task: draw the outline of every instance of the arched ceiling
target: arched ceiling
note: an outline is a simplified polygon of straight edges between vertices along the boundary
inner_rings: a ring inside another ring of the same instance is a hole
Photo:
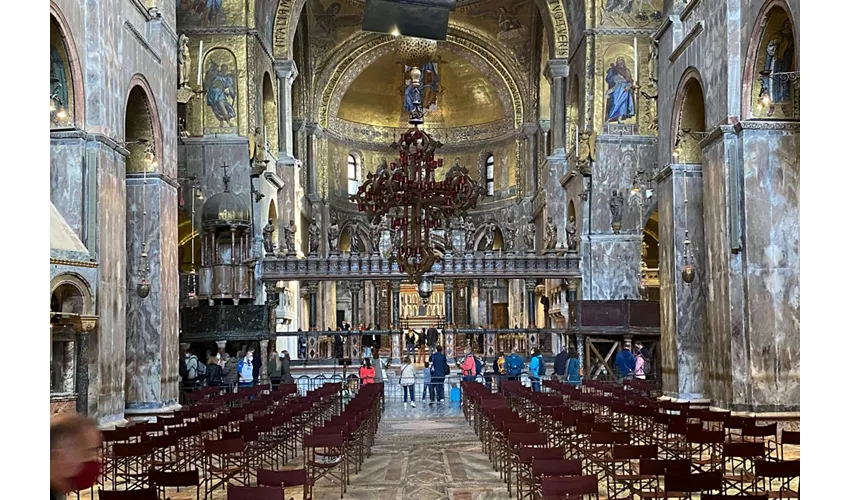
[[[425,119],[430,128],[443,128],[460,127],[495,122],[508,116],[507,105],[503,103],[495,86],[482,72],[466,59],[450,51],[439,51],[437,73],[443,90],[437,97],[436,109],[426,113]],[[405,127],[409,116],[403,109],[404,68],[395,52],[388,52],[373,62],[356,77],[342,97],[337,116],[341,119],[357,123],[382,127]]]

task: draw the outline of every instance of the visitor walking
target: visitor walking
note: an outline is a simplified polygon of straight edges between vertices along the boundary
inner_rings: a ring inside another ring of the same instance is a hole
[[[362,363],[359,369],[359,375],[361,386],[369,385],[375,382],[375,368],[373,367],[369,358],[364,358]]]
[[[532,351],[531,358],[529,364],[529,370],[531,379],[532,391],[535,392],[540,392],[541,388],[540,386],[542,378],[545,374],[545,363],[541,352],[536,347]]]
[[[254,384],[254,373],[253,350],[249,350],[239,361],[237,365],[237,369],[239,374],[239,387],[252,387]]]
[[[492,366],[493,372],[493,382],[496,391],[498,391],[504,376],[506,375],[505,362],[505,357],[504,353],[500,351],[497,354]],[[493,389],[491,386],[491,390]]]
[[[554,368],[553,366],[554,375],[561,380],[566,380],[568,359],[568,354],[567,347],[565,344],[561,349],[561,350],[556,356],[554,360]]]
[[[415,370],[409,356],[407,356],[403,359],[403,363],[400,372],[400,383],[402,387],[404,395],[404,404],[406,408],[407,406],[408,393],[410,395],[411,405],[412,408],[416,408],[415,401]]]
[[[581,362],[577,351],[571,348],[568,353],[567,372],[567,382],[575,386],[581,385]]]
[[[215,356],[211,356],[208,361],[207,370],[207,385],[210,387],[220,387],[222,384],[222,367],[219,365],[218,360]]]
[[[475,381],[476,369],[476,360],[474,355],[471,349],[466,355],[460,366],[463,382],[471,382]]]
[[[272,390],[277,390],[278,387],[281,381],[281,362],[280,355],[277,353],[276,348],[273,347],[267,361],[266,368],[267,374],[269,378]]]
[[[408,356],[415,356],[415,338],[413,330],[409,330],[406,339],[406,347]]]
[[[421,398],[423,402],[426,400],[426,391],[427,391],[429,403],[429,407],[433,405],[435,401],[435,389],[432,384],[432,373],[430,368],[430,364],[427,360],[424,364],[423,377],[423,393]]]
[[[52,420],[50,426],[50,500],[58,500],[64,498],[67,493],[88,489],[96,484],[101,472],[102,464],[99,457],[102,438],[94,420],[76,413],[72,413],[59,416]]]
[[[222,357],[223,364],[222,373],[223,381],[228,389],[228,392],[232,392],[237,383],[239,378],[238,363],[237,358],[231,357],[229,353],[224,353]]]
[[[281,383],[286,384],[293,384],[294,380],[291,373],[291,360],[290,355],[288,351],[284,350],[282,353],[281,366]]]
[[[623,380],[632,376],[634,372],[636,361],[634,356],[631,351],[626,346],[624,341],[621,345],[621,349],[615,358],[615,364],[618,370],[618,382],[622,383]]]
[[[451,372],[441,345],[436,346],[436,352],[429,358],[431,373],[431,382],[435,387],[438,406],[442,404],[444,400],[444,395],[445,389],[444,385],[446,376]]]

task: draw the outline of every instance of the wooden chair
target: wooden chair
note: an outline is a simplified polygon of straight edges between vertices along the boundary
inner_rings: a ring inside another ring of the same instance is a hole
[[[800,460],[793,461],[782,461],[778,462],[770,461],[760,461],[755,464],[755,468],[756,480],[758,484],[758,494],[766,494],[771,498],[788,499],[799,498]],[[796,488],[794,485],[795,478],[797,481]]]
[[[787,431],[783,430],[781,434],[781,439],[780,444],[776,447],[779,451],[779,460],[785,460],[785,446],[787,445],[800,446],[800,431]]]
[[[158,500],[156,489],[139,489],[137,490],[122,490],[118,491],[110,490],[98,490],[98,496],[99,500]]]
[[[269,470],[261,469],[257,471],[257,482],[259,486],[280,487],[284,492],[284,496],[287,487],[293,487],[302,486],[304,491],[302,496],[306,498],[306,487],[308,480],[306,469],[285,470]]]
[[[279,488],[260,486],[253,487],[249,486],[229,486],[227,490],[227,500],[285,500],[283,490]]]
[[[765,444],[756,442],[738,442],[736,443],[724,443],[722,451],[723,459],[723,494],[729,494],[733,493],[750,494],[755,490],[756,477],[755,472],[755,462],[765,459]]]
[[[115,486],[123,484],[125,490],[138,489],[147,489],[148,473],[151,467],[153,449],[150,442],[142,442],[140,443],[114,444],[112,452],[113,477]]]
[[[666,474],[664,480],[664,499],[691,499],[693,494],[698,493],[701,497],[703,493],[719,492],[722,488],[722,474],[718,471],[703,472],[688,474]]]
[[[245,442],[240,438],[225,440],[204,441],[204,456],[205,470],[208,476],[205,482],[205,497],[209,497],[218,487],[229,486],[232,480],[238,485],[247,486],[249,478],[248,473],[248,457]]]
[[[196,500],[200,500],[200,485],[201,483],[199,471],[195,470],[175,472],[169,471],[160,471],[152,470],[149,475],[149,480],[152,487],[159,492],[162,497],[166,499],[166,488],[176,488],[187,487],[194,487],[196,490]]]
[[[339,432],[334,434],[311,434],[304,437],[305,464],[308,480],[305,489],[305,499],[312,499],[313,488],[319,480],[325,477],[334,482],[338,482],[340,486],[340,498],[344,497],[347,481],[346,472],[345,443],[343,433]]]
[[[556,500],[565,499],[574,500],[599,499],[598,478],[594,475],[588,476],[566,477],[552,477],[543,479],[541,487],[542,496],[543,500]]]

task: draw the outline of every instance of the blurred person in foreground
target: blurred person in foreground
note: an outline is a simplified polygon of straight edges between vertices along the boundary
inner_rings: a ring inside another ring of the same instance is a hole
[[[99,458],[99,450],[101,446],[101,434],[93,420],[78,414],[70,414],[57,417],[51,421],[50,430],[50,500],[62,500],[67,493],[88,489],[96,483],[100,475],[102,465]]]

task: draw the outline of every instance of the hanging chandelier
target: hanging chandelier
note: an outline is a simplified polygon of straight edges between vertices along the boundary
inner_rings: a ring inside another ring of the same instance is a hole
[[[398,151],[399,161],[380,165],[374,173],[369,173],[355,195],[350,195],[350,200],[357,203],[358,210],[365,213],[374,222],[379,221],[385,216],[390,220],[390,229],[402,232],[400,240],[392,250],[401,271],[409,276],[413,282],[420,283],[424,274],[428,273],[436,262],[442,258],[431,242],[431,230],[448,226],[452,217],[463,216],[470,208],[474,208],[483,191],[478,181],[472,179],[467,169],[457,164],[448,171],[442,181],[435,180],[435,173],[443,164],[443,160],[434,158],[435,151],[444,145],[419,128],[424,121],[419,87],[421,74],[420,69],[414,68],[410,71],[412,107],[409,122],[412,126],[390,146]]]

